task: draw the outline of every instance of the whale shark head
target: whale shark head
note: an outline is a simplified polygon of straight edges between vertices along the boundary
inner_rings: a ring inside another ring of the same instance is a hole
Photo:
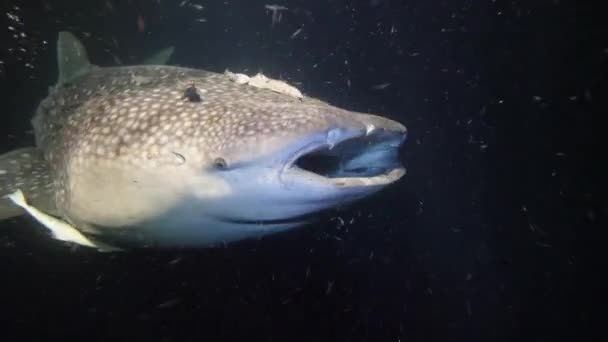
[[[399,149],[406,136],[406,128],[401,124],[378,116],[352,112],[326,105],[294,103],[286,105],[266,104],[267,109],[257,103],[247,106],[248,111],[254,108],[258,115],[243,117],[244,121],[235,120],[238,124],[252,130],[243,132],[247,137],[243,143],[235,143],[217,153],[215,160],[216,166],[207,169],[225,190],[218,196],[208,196],[202,205],[213,219],[234,224],[247,225],[263,223],[270,230],[273,225],[282,226],[298,223],[308,214],[354,201],[372,194],[401,178],[406,173],[399,161]]]

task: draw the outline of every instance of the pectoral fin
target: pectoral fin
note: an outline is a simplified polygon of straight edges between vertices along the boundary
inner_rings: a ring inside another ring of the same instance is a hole
[[[0,220],[22,215],[26,213],[23,209],[13,204],[5,195],[15,192],[17,189],[21,189],[24,194],[32,205],[50,214],[56,214],[56,209],[53,184],[51,179],[48,165],[43,156],[41,151],[32,147],[30,148],[22,148],[0,155]]]
[[[50,230],[52,235],[55,239],[83,246],[94,248],[104,252],[115,251],[119,251],[120,249],[93,241],[77,229],[68,223],[60,219],[47,214],[28,204],[26,199],[22,191],[19,189],[12,193],[5,196],[16,205],[22,208],[43,225]]]

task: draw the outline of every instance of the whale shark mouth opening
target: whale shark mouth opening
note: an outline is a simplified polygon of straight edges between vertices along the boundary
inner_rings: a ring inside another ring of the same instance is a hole
[[[386,131],[381,131],[375,134],[357,136],[346,139],[332,146],[326,143],[317,146],[307,150],[296,158],[291,167],[327,178],[371,178],[388,174],[392,171],[402,168],[399,158],[399,147],[404,138],[402,133]]]

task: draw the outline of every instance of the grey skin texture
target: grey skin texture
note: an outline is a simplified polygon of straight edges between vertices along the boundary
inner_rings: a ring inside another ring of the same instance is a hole
[[[293,96],[288,92],[234,81],[235,75],[164,65],[173,48],[162,51],[147,64],[115,67],[99,67],[89,62],[85,48],[70,32],[60,32],[57,47],[59,80],[39,106],[33,119],[36,147],[26,147],[0,155],[0,197],[21,188],[30,205],[62,219],[90,237],[123,246],[138,247],[203,247],[261,236],[306,224],[311,214],[355,201],[373,194],[400,179],[405,173],[397,154],[406,136],[406,126],[383,117],[346,110],[307,96]],[[24,214],[22,210],[3,197],[0,201],[0,220]],[[325,166],[323,171],[301,167],[304,160],[317,157],[316,165]]]

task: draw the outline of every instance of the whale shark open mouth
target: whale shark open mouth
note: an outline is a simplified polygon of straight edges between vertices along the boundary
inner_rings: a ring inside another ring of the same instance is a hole
[[[385,130],[377,130],[376,132],[351,136],[332,144],[325,142],[311,145],[299,152],[289,167],[295,169],[331,179],[366,178],[372,179],[376,177],[389,175],[403,169],[399,159],[399,147],[405,138],[405,133]]]

